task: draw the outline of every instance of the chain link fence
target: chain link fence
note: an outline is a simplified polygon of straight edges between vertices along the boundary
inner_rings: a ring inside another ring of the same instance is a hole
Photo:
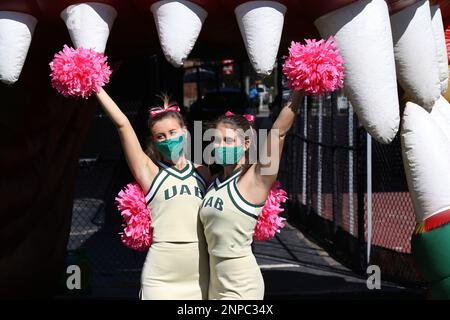
[[[415,227],[415,216],[407,186],[402,159],[399,133],[390,145],[384,145],[372,140],[372,169],[373,173],[372,216],[372,232],[371,263],[381,266],[384,274],[395,280],[399,280],[420,285],[423,281],[412,257],[410,241]],[[365,203],[366,213],[365,217],[367,220],[367,197]]]
[[[372,264],[381,267],[383,279],[412,286],[421,286],[423,282],[415,266],[411,255],[410,240],[415,224],[415,219],[404,173],[399,139],[398,135],[390,145],[383,145],[367,137],[367,133],[359,123],[351,104],[340,91],[329,95],[318,97],[307,97],[299,113],[298,119],[288,135],[281,162],[279,178],[288,193],[290,199],[286,214],[290,221],[323,246],[338,260],[360,274],[365,274],[367,266]],[[367,143],[372,145],[371,166],[372,172],[371,213],[370,217],[367,192]]]
[[[79,171],[77,177],[72,214],[72,222],[69,241],[67,247],[67,265],[78,265],[81,270],[81,290],[67,290],[65,294],[88,295],[102,297],[138,297],[140,273],[145,257],[145,253],[136,252],[123,246],[120,239],[121,226],[122,222],[120,215],[115,205],[114,200],[120,189],[132,180],[121,149],[120,140],[110,119],[98,108],[90,130],[82,156],[79,160]],[[122,110],[130,120],[135,128],[139,128],[140,114],[143,107],[142,102],[130,100],[118,103]]]

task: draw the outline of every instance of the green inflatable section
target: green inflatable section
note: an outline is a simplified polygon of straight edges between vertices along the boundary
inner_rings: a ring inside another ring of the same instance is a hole
[[[424,277],[431,285],[431,297],[434,299],[450,299],[450,224],[446,225],[431,231],[418,235],[413,235],[412,240],[412,252]]]
[[[432,299],[441,299],[450,300],[450,277],[447,277],[447,278],[433,284],[432,285],[431,291]]]

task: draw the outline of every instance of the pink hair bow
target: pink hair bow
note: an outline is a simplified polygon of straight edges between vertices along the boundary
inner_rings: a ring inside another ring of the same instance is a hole
[[[180,112],[180,109],[178,105],[172,105],[168,107],[164,109],[165,108],[159,108],[151,109],[149,112],[149,113],[151,117],[155,117],[157,115],[161,113],[173,111],[174,112]]]
[[[250,114],[244,114],[243,117],[244,117],[251,123],[253,123],[255,119],[255,116]],[[236,115],[230,111],[227,111],[225,114],[225,116],[231,116]]]

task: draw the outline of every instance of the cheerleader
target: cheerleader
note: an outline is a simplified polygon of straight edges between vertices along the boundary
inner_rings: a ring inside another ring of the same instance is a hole
[[[149,130],[150,138],[149,152],[144,152],[128,119],[105,91],[101,89],[96,96],[102,107],[117,128],[129,168],[136,181],[146,193],[145,198],[147,206],[151,214],[153,241],[146,257],[141,276],[141,289],[138,297],[143,300],[165,299],[178,300],[185,299],[190,300],[207,299],[209,279],[209,260],[202,226],[198,214],[209,178],[209,172],[206,167],[198,166],[187,160],[183,152],[187,131],[178,106],[169,104],[168,98],[164,97],[164,106],[149,109]]]
[[[260,155],[267,155],[268,161],[262,161],[260,156],[254,165],[249,163],[249,148],[252,141],[251,124],[253,119],[249,116],[235,115],[229,112],[217,119],[214,124],[216,131],[214,145],[214,153],[215,161],[223,166],[223,173],[217,176],[207,191],[200,210],[200,218],[203,224],[207,243],[210,261],[210,272],[209,299],[239,299],[262,300],[264,296],[264,283],[262,275],[251,249],[255,226],[265,202],[270,189],[277,177],[281,153],[287,132],[291,127],[295,118],[297,108],[300,104],[303,97],[299,92],[294,92],[274,123],[265,143],[262,148]]]

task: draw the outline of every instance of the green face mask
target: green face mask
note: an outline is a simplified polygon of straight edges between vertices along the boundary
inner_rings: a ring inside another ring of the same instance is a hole
[[[184,145],[184,134],[180,135],[180,136],[155,143],[155,146],[158,151],[163,155],[165,159],[173,161],[177,161],[180,157],[183,151]]]
[[[214,150],[216,163],[222,165],[227,165],[236,164],[243,155],[244,151],[243,147],[239,145],[240,146],[226,147],[216,147]]]

